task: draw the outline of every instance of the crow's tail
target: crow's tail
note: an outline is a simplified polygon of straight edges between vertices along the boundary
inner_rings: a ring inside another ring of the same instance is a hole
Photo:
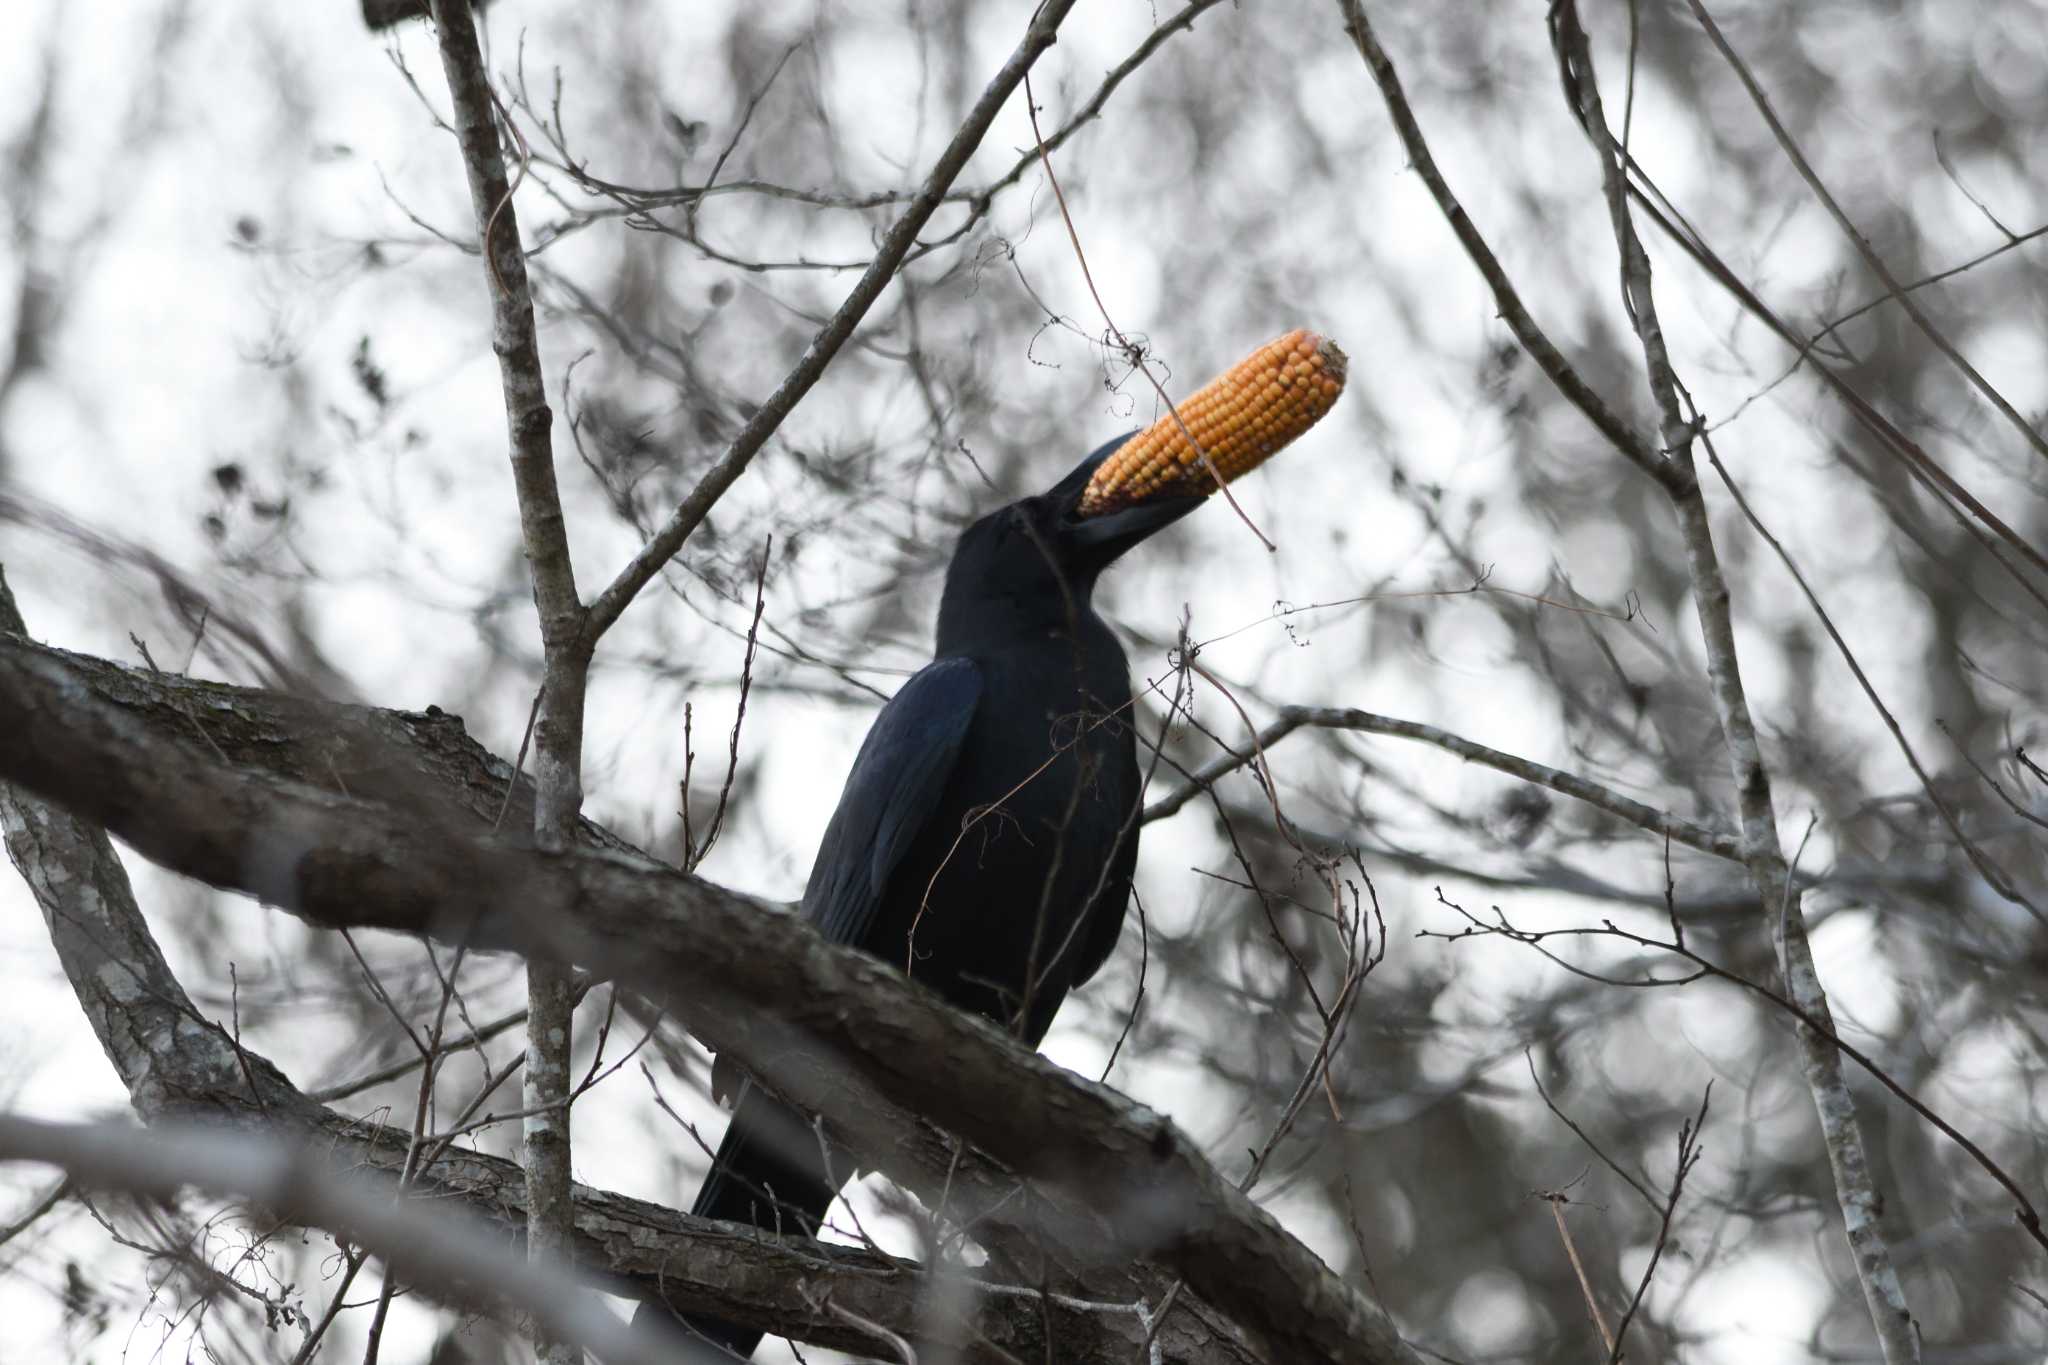
[[[697,1216],[750,1224],[783,1234],[814,1236],[838,1189],[838,1182],[851,1174],[842,1152],[828,1156],[818,1133],[803,1115],[751,1084],[745,1084],[711,1170],[699,1190],[691,1212]],[[763,1336],[761,1330],[687,1315],[682,1319],[691,1331],[746,1360]],[[639,1313],[668,1313],[667,1306],[650,1299]]]

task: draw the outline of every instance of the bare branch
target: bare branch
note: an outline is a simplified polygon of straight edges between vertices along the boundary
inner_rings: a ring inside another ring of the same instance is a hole
[[[1575,1121],[1557,1104],[1543,1084],[1532,1055],[1525,1049],[1524,1058],[1533,1084],[1547,1109],[1561,1122],[1598,1158],[1618,1177],[1624,1181],[1654,1212],[1660,1206],[1643,1181],[1623,1168]]]
[[[1648,1264],[1616,1331],[1609,1358],[1609,1365],[1620,1365],[1628,1331],[1646,1295],[1670,1240],[1671,1226],[1687,1179],[1702,1154],[1699,1142],[1708,1114],[1712,1089],[1711,1080],[1703,1091],[1700,1107],[1694,1117],[1681,1123],[1677,1136],[1674,1170],[1667,1196],[1663,1204],[1658,1232]]]
[[[55,1181],[45,1193],[33,1201],[20,1217],[0,1228],[0,1248],[4,1246],[28,1230],[72,1194],[74,1187],[70,1179],[66,1177]]]
[[[2003,899],[2026,912],[2039,925],[2048,929],[2048,915],[2035,905],[1965,831],[1953,808],[1940,794],[1891,710],[1886,706],[1852,650],[1786,547],[1765,525],[1722,462],[1710,438],[1703,433],[1701,439],[1710,462],[1749,525],[1773,551],[1794,582],[1912,770],[1928,800],[1987,885]]]
[[[484,65],[469,0],[433,0],[432,10],[491,296],[494,351],[498,358],[509,432],[511,469],[544,650],[544,667],[534,732],[537,845],[546,852],[566,848],[582,803],[581,764],[589,663],[594,639],[586,635],[553,463],[552,427],[516,210],[499,145],[495,97]],[[574,982],[565,964],[535,958],[527,963],[528,1021],[524,1072],[523,1158],[528,1184],[528,1252],[538,1262],[564,1259],[572,1252],[570,1065],[574,1034]],[[565,1340],[536,1335],[536,1352],[547,1365],[579,1365],[580,1354]],[[388,1301],[388,1277],[378,1320]]]
[[[594,1287],[577,1283],[566,1267],[554,1262],[530,1263],[505,1249],[488,1225],[451,1207],[396,1199],[390,1181],[341,1166],[316,1147],[167,1123],[143,1132],[107,1124],[63,1124],[0,1114],[0,1159],[56,1165],[82,1185],[171,1200],[188,1185],[258,1205],[292,1222],[333,1228],[381,1253],[414,1283],[453,1303],[534,1314],[557,1338],[589,1348],[605,1360],[659,1365],[685,1352],[690,1359],[711,1360],[711,1354],[674,1334],[666,1342],[638,1335],[607,1309]]]
[[[1253,752],[1224,755],[1196,771],[1189,782],[1144,809],[1146,822],[1171,816],[1225,775],[1253,763],[1255,752],[1304,727],[1348,730],[1411,739],[1438,747],[1472,761],[1586,802],[1643,829],[1720,858],[1741,861],[1744,856],[1739,836],[1714,830],[1644,804],[1590,780],[1487,747],[1436,727],[1350,708],[1283,706],[1277,719],[1256,734]]]
[[[1391,59],[1378,42],[1359,0],[1336,0],[1346,27],[1383,97],[1410,164],[1422,180],[1466,252],[1491,289],[1502,319],[1556,387],[1608,440],[1611,445],[1644,472],[1661,480],[1664,476],[1660,455],[1647,439],[1612,410],[1563,355],[1528,311],[1509,277],[1443,177],[1407,101]]]
[[[1919,1360],[1919,1340],[1879,1217],[1884,1202],[1876,1188],[1861,1127],[1836,1046],[1832,1020],[1807,938],[1797,890],[1783,855],[1775,822],[1771,778],[1763,760],[1737,657],[1731,602],[1694,463],[1689,406],[1665,348],[1651,284],[1651,267],[1629,213],[1626,173],[1604,115],[1590,48],[1572,0],[1559,0],[1551,9],[1553,35],[1568,98],[1595,151],[1620,256],[1624,306],[1642,346],[1648,383],[1662,417],[1667,457],[1676,475],[1663,483],[1678,515],[1705,650],[1711,689],[1737,792],[1745,854],[1778,952],[1789,995],[1800,1007],[1799,1041],[1805,1078],[1820,1119],[1846,1235],[1869,1312],[1888,1363]]]
[[[1971,385],[2018,431],[2039,456],[2048,460],[2048,438],[2021,414],[1947,338],[1891,272],[1881,256],[1826,187],[1779,118],[1763,88],[1742,58],[1737,54],[1701,0],[1687,0],[1704,31],[1741,82],[1781,149],[1887,292],[1939,352],[1965,376]]]
[[[2000,545],[2043,575],[2048,575],[2048,556],[1985,504],[1916,441],[1859,392],[1841,374],[1812,354],[1810,345],[1723,261],[1667,202],[1641,167],[1631,162],[1629,193],[1637,206],[1716,283],[1800,357],[1887,454],[1898,460],[1941,506],[1979,538],[1993,558],[2044,610],[2048,610],[2048,594],[2000,552]]]
[[[677,507],[658,532],[590,605],[585,634],[591,643],[615,621],[643,586],[675,555],[717,501],[740,476],[784,420],[820,378],[916,245],[916,238],[978,146],[997,113],[1041,53],[1055,41],[1058,27],[1075,0],[1047,0],[1037,9],[1023,39],[980,96],[927,177],[923,187],[886,234],[877,253],[839,308],[816,334],[793,369],[759,407],[721,457]]]
[[[1456,935],[1425,931],[1423,936],[1457,939],[1494,934],[1535,948],[1550,960],[1586,978],[1610,985],[1649,987],[1683,985],[1707,977],[1722,980],[1769,1002],[1857,1065],[1917,1115],[1949,1139],[2014,1200],[2013,1219],[2041,1249],[2048,1252],[2048,1232],[2036,1207],[2016,1178],[1979,1145],[1901,1083],[1891,1072],[1833,1031],[1832,1021],[1814,1015],[1794,1000],[1764,984],[1719,965],[1683,944],[1663,942],[1622,928],[1608,920],[1599,927],[1532,931],[1516,928],[1496,905],[1492,922],[1483,921],[1462,906],[1443,898],[1439,889],[1439,901],[1466,918],[1469,927]],[[1681,958],[1699,970],[1682,978],[1637,980],[1623,979],[1575,967],[1541,945],[1550,938],[1605,937]]]
[[[900,1166],[901,1109],[927,1115],[1024,1176],[1071,1192],[1074,1201],[1047,1213],[1060,1244],[1111,1266],[1147,1258],[1167,1267],[1282,1358],[1414,1359],[1384,1316],[1220,1177],[1172,1123],[1021,1048],[990,1025],[948,1008],[888,964],[824,941],[791,917],[696,879],[604,856],[520,853],[458,824],[223,765],[189,741],[150,733],[117,710],[81,698],[59,662],[0,639],[0,708],[26,740],[0,751],[0,775],[102,822],[143,854],[217,885],[236,887],[323,925],[366,924],[584,963],[600,975],[627,981],[674,1012],[713,1047],[778,1080],[786,1098],[824,1115],[888,1170]]]
[[[1549,1191],[1538,1196],[1549,1204],[1559,1236],[1580,1289],[1583,1302],[1602,1342],[1609,1350],[1611,1356],[1617,1345],[1616,1338],[1599,1306],[1596,1295],[1564,1216],[1564,1207],[1571,1200],[1561,1191]]]

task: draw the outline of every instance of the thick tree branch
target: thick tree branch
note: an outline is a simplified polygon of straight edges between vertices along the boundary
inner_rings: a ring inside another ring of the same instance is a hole
[[[467,734],[462,719],[431,705],[423,711],[390,710],[301,698],[284,693],[129,667],[92,656],[76,654],[12,635],[0,620],[0,648],[21,650],[62,670],[69,687],[96,706],[111,707],[152,732],[197,740],[231,764],[422,813],[460,811],[495,829],[499,839],[518,847],[532,847],[534,783]],[[667,865],[593,821],[582,819],[576,825],[574,844],[657,866]]]
[[[1050,1235],[1102,1267],[1155,1260],[1246,1329],[1278,1359],[1414,1360],[1386,1318],[1217,1174],[1172,1123],[1106,1088],[1078,1080],[865,954],[824,942],[792,917],[693,878],[606,853],[530,853],[450,819],[438,819],[221,763],[199,743],[169,738],[95,698],[59,656],[0,639],[0,723],[24,740],[0,752],[0,775],[102,823],[145,855],[209,883],[244,891],[324,924],[374,926],[559,957],[629,983],[666,1006],[703,1038],[778,1081],[788,1097],[823,1114],[891,1175],[903,1109],[924,1114],[1028,1178],[1062,1188],[1072,1200],[1042,1207]]]
[[[397,1175],[406,1162],[410,1133],[321,1106],[297,1090],[267,1058],[239,1044],[193,1006],[150,935],[112,845],[98,828],[0,783],[0,820],[10,854],[39,902],[62,967],[118,1075],[144,1120],[198,1122],[255,1135],[314,1142],[348,1166]],[[977,1280],[949,1286],[937,1298],[957,1311],[939,1318],[929,1312],[931,1278],[922,1267],[850,1249],[740,1230],[600,1189],[573,1185],[574,1256],[618,1293],[664,1297],[680,1311],[709,1311],[818,1345],[859,1350],[872,1343],[825,1307],[834,1304],[974,1365],[1044,1357],[1047,1333],[1075,1358],[1128,1358],[1145,1336],[1137,1316],[1055,1300],[1048,1309],[1030,1291]],[[526,1186],[518,1165],[453,1146],[408,1181],[414,1197],[437,1204],[459,1202],[515,1244],[525,1236]],[[929,1173],[917,1189],[952,1188],[955,1215],[980,1217],[984,1238],[1005,1230],[1000,1210],[1016,1206],[1014,1178],[926,1129],[901,1144]],[[1200,1306],[1174,1315],[1158,1340],[1167,1361],[1247,1365],[1247,1350]],[[183,685],[220,702],[209,714],[246,716],[266,694],[164,676],[137,675],[138,685],[170,692]],[[1098,1273],[1090,1285],[1096,1294],[1143,1296],[1143,1284]],[[276,730],[249,755],[290,754],[289,730]],[[314,712],[330,722],[353,709],[322,706]],[[183,724],[182,714],[165,710],[161,724]],[[0,580],[0,624],[8,607]]]

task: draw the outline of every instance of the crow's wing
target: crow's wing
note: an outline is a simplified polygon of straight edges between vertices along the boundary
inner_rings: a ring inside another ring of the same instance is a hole
[[[972,721],[982,690],[981,672],[970,659],[951,658],[936,661],[916,673],[879,713],[862,746],[822,840],[802,903],[804,913],[829,941],[858,946],[874,924],[888,878],[936,811]]]
[[[803,900],[803,912],[831,942],[860,946],[873,926],[889,876],[937,810],[983,691],[980,672],[970,660],[940,660],[921,670],[883,707],[865,739],[823,838]],[[713,1093],[733,1097],[735,1113],[693,1206],[694,1214],[813,1235],[843,1180],[855,1172],[855,1163],[843,1152],[823,1144],[805,1116],[750,1080],[722,1053],[713,1067]],[[693,1316],[686,1320],[701,1334],[746,1358],[760,1339],[760,1331]]]

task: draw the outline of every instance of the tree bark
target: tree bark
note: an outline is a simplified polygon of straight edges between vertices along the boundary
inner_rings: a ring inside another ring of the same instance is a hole
[[[600,1188],[571,1184],[574,1259],[614,1293],[663,1298],[681,1312],[711,1312],[835,1350],[872,1350],[873,1336],[829,1311],[828,1303],[973,1365],[1045,1357],[1049,1333],[1064,1359],[1130,1360],[1146,1334],[1129,1301],[1160,1293],[1156,1277],[1094,1274],[1095,1297],[1123,1300],[1090,1306],[973,1276],[935,1275],[916,1263],[705,1220]],[[405,1165],[411,1133],[315,1103],[271,1062],[201,1014],[170,970],[134,899],[126,873],[103,829],[0,782],[0,833],[43,912],[60,964],[104,1050],[144,1122],[201,1123],[220,1130],[310,1144],[347,1167],[397,1176]],[[510,768],[470,740],[454,717],[298,702],[275,694],[138,671],[27,644],[63,664],[82,688],[155,724],[189,732],[197,716],[242,762],[273,761],[283,770],[331,770],[426,806],[466,808],[487,826],[501,802],[489,784]],[[511,1161],[451,1145],[410,1178],[411,1195],[427,1204],[460,1203],[512,1245],[524,1243],[527,1199],[524,1172]],[[1015,1178],[972,1151],[955,1160],[953,1143],[905,1116],[898,1146],[926,1172],[916,1185],[938,1190],[950,1179],[959,1215],[982,1218],[981,1235],[1000,1246],[1006,1210],[1019,1208]],[[1246,1365],[1258,1357],[1205,1305],[1175,1313],[1157,1336],[1164,1360],[1195,1365]],[[587,820],[578,844],[654,863]],[[0,633],[20,626],[0,574]],[[927,1310],[935,1291],[955,1311],[935,1318]]]
[[[269,900],[317,922],[428,931],[478,947],[524,947],[587,963],[640,985],[714,1044],[756,1061],[801,1040],[816,1062],[787,1076],[791,1097],[826,1114],[875,1167],[934,1202],[947,1186],[949,1142],[919,1135],[907,1112],[926,1106],[932,1118],[1024,1176],[1055,1187],[1018,1201],[969,1152],[951,1178],[949,1214],[972,1218],[979,1202],[1006,1205],[1015,1225],[1051,1242],[1075,1272],[1123,1291],[1135,1261],[1153,1260],[1253,1336],[1272,1360],[1330,1356],[1367,1362],[1415,1360],[1384,1317],[1218,1176],[1171,1123],[1105,1088],[1077,1080],[868,957],[824,942],[787,914],[662,867],[600,834],[585,833],[576,852],[543,856],[429,805],[419,779],[440,766],[417,753],[354,756],[410,798],[404,809],[268,772],[223,764],[188,736],[194,724],[175,698],[185,683],[0,637],[0,721],[26,741],[0,752],[0,776],[69,804],[168,866]],[[603,1192],[578,1190],[579,1256],[641,1278],[661,1267],[647,1228],[717,1227]],[[516,1168],[453,1150],[429,1177],[479,1189],[509,1220],[522,1213]],[[1158,1342],[1212,1359],[1244,1359],[1228,1329],[1180,1309],[1167,1320]],[[297,703],[252,701],[244,689],[188,684],[244,725]],[[388,725],[414,747],[425,733],[446,742],[455,727],[415,727],[386,712],[351,718],[358,740]],[[251,1066],[270,1107],[309,1105],[266,1063]],[[234,1078],[215,1051],[208,1085],[192,1088],[210,1104]],[[304,739],[265,750],[292,767],[319,747]],[[394,1170],[404,1160],[405,1136],[395,1131],[376,1145]],[[300,1120],[327,1132],[354,1124],[317,1108]],[[235,1101],[238,1121],[265,1122],[266,1105]],[[671,1301],[688,1306],[675,1277],[662,1280]],[[1104,1310],[1080,1310],[1089,1322],[1109,1321]]]

